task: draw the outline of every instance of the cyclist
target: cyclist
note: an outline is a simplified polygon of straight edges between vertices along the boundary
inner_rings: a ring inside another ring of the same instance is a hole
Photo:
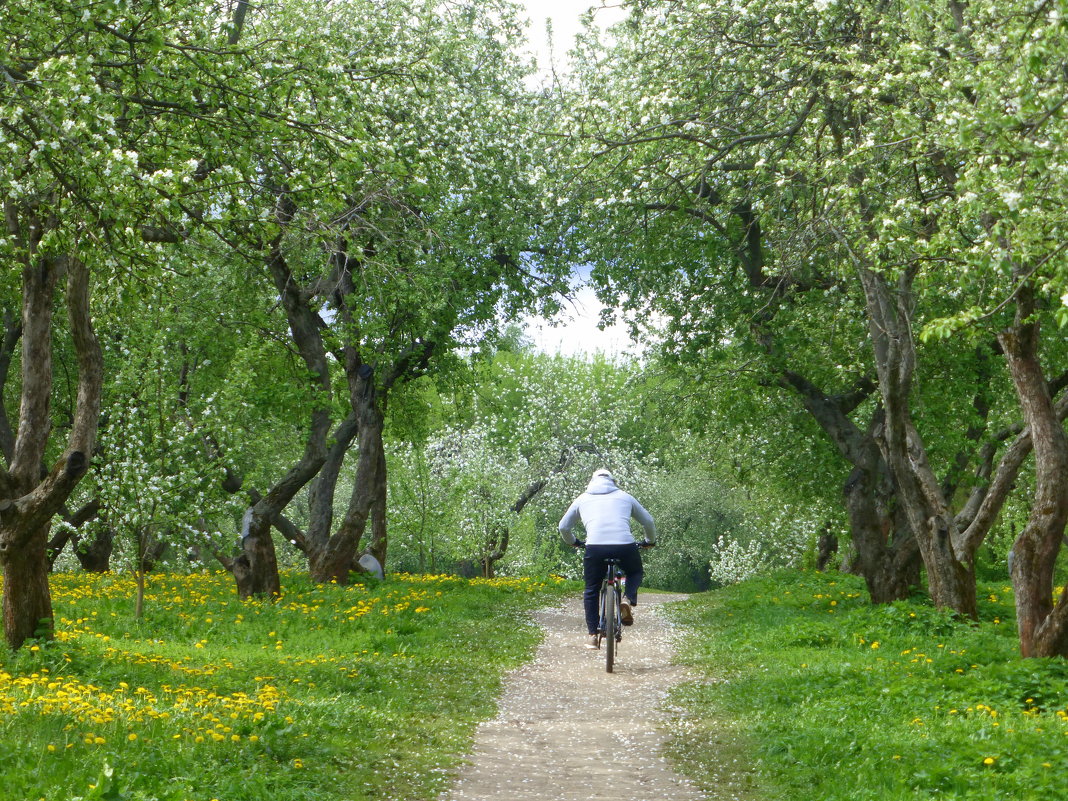
[[[619,558],[620,567],[627,577],[625,595],[620,608],[622,622],[629,627],[633,622],[633,608],[637,603],[637,592],[644,573],[638,544],[631,533],[629,520],[633,517],[645,530],[645,540],[641,545],[647,547],[655,544],[656,533],[653,518],[635,498],[618,487],[611,473],[606,469],[598,469],[594,473],[585,491],[574,500],[557,525],[564,543],[577,547],[585,547],[584,568],[584,608],[588,634],[587,646],[595,649],[599,615],[598,604],[599,589],[607,571],[606,558]],[[586,532],[586,541],[579,540],[570,531],[580,520]]]

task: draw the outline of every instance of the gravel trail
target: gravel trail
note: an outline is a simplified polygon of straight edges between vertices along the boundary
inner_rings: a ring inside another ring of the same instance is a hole
[[[674,771],[662,752],[665,740],[663,704],[670,686],[689,677],[686,670],[672,663],[672,624],[657,612],[657,604],[680,597],[643,593],[635,610],[635,624],[625,630],[612,675],[605,671],[603,651],[584,648],[581,599],[575,598],[560,607],[536,611],[533,616],[546,632],[534,661],[515,671],[506,681],[497,717],[480,725],[473,750],[453,789],[441,797],[443,801],[580,801],[595,799],[628,799],[632,801],[693,801],[711,798]]]

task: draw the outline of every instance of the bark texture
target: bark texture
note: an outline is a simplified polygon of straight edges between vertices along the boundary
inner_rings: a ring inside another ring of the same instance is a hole
[[[267,265],[286,314],[293,341],[308,371],[314,393],[309,416],[308,434],[303,455],[263,496],[253,502],[246,516],[241,539],[241,554],[229,563],[240,597],[280,595],[281,589],[274,543],[271,532],[272,526],[295,495],[316,476],[328,456],[326,442],[331,420],[326,401],[330,396],[329,372],[320,330],[324,327],[322,320],[302,294],[285,258],[280,235],[272,245]],[[279,222],[288,222],[292,212],[283,199],[279,204]]]
[[[48,535],[52,519],[61,509],[88,468],[98,424],[102,381],[102,355],[91,324],[89,301],[89,270],[74,258],[48,258],[36,256],[34,237],[39,237],[46,222],[37,220],[24,230],[26,219],[11,207],[5,208],[9,233],[22,242],[28,257],[23,267],[22,342],[22,378],[19,419],[5,469],[0,470],[0,556],[4,577],[3,613],[5,638],[10,647],[19,648],[29,637],[50,636],[52,613],[48,579]],[[68,320],[78,362],[78,385],[75,412],[64,453],[50,470],[42,469],[51,431],[53,309],[59,283],[65,276]]]
[[[1021,654],[1026,657],[1068,656],[1068,592],[1062,591],[1057,602],[1053,601],[1054,570],[1068,520],[1068,442],[1061,419],[1051,397],[1039,357],[1039,324],[1033,321],[1034,303],[1030,287],[1025,285],[1018,294],[1015,324],[1001,333],[999,337],[1032,441],[1035,458],[1035,491],[1028,522],[1013,545],[1011,574],[1015,597]]]
[[[881,447],[927,570],[928,589],[936,606],[952,609],[973,618],[978,617],[974,567],[974,549],[978,544],[963,537],[936,476],[928,461],[925,445],[912,421],[910,405],[913,379],[916,367],[916,354],[912,331],[913,302],[912,287],[913,273],[907,270],[902,272],[891,287],[888,277],[865,265],[858,267],[865,294],[885,419],[881,440]]]
[[[79,541],[75,549],[75,555],[84,570],[93,573],[102,573],[110,571],[110,561],[114,548],[115,530],[109,525],[103,525],[98,528],[91,539]]]
[[[371,542],[368,550],[384,568],[388,545],[386,526],[386,468],[383,436],[384,426],[384,412],[380,405],[375,373],[370,365],[360,364],[354,368],[350,363],[350,398],[353,409],[358,451],[356,474],[347,510],[336,532],[319,530],[315,539],[309,541],[312,578],[319,581],[335,581],[345,584],[355,567],[359,549],[369,525],[371,529]]]
[[[329,288],[328,297],[338,316],[338,341],[334,355],[344,367],[349,394],[350,415],[337,429],[334,446],[314,487],[312,521],[306,537],[311,576],[318,581],[348,582],[350,573],[357,571],[359,554],[367,551],[385,569],[388,557],[387,474],[384,440],[385,417],[390,393],[396,385],[424,375],[437,348],[438,337],[432,330],[424,338],[398,332],[380,343],[381,352],[369,354],[356,310],[363,301],[356,287],[358,273],[375,253],[370,245],[357,257],[349,254],[345,241],[340,241],[332,259],[333,270],[325,285]],[[346,512],[336,531],[331,531],[333,502],[340,465],[354,436],[358,452],[355,479]],[[305,295],[318,294],[319,288],[307,289]]]
[[[849,391],[839,395],[830,395],[796,370],[787,368],[780,371],[778,383],[796,392],[808,412],[852,468],[843,486],[843,498],[850,523],[851,547],[848,570],[863,576],[873,603],[885,603],[906,598],[919,583],[922,564],[916,540],[901,510],[896,483],[877,441],[877,434],[882,430],[884,415],[880,407],[864,429],[851,418],[857,407],[877,391],[877,385],[868,378],[862,379]],[[779,352],[770,329],[775,307],[791,294],[799,294],[827,286],[818,277],[808,282],[795,279],[770,277],[766,272],[759,218],[748,204],[740,204],[732,210],[742,224],[744,234],[736,243],[736,254],[750,287],[768,294],[768,302],[755,321],[754,336],[778,363],[788,363],[789,359]]]
[[[896,501],[896,488],[875,436],[883,427],[882,409],[873,414],[866,430],[861,428],[850,418],[850,413],[875,390],[875,385],[864,381],[853,391],[841,396],[829,396],[804,377],[794,371],[783,371],[783,381],[800,395],[805,407],[835,445],[842,457],[853,466],[843,488],[843,496],[849,519],[854,553],[850,570],[864,577],[872,603],[886,603],[907,598],[920,579],[921,562],[917,545]]]

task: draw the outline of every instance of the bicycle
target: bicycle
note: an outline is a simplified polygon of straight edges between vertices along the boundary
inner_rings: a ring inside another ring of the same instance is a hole
[[[613,673],[616,649],[622,639],[622,630],[621,603],[625,576],[619,567],[619,558],[610,558],[605,560],[608,566],[599,594],[599,606],[600,614],[595,643],[600,649],[601,641],[605,642],[606,672]]]
[[[619,566],[620,562],[619,558],[608,558],[604,560],[608,566],[600,587],[598,604],[599,614],[599,623],[594,642],[596,648],[600,649],[601,643],[605,642],[606,672],[613,673],[615,656],[622,639],[623,626],[621,606],[626,577]],[[643,550],[652,547],[652,543],[644,541],[637,544]],[[584,548],[586,543],[577,541],[575,547]]]

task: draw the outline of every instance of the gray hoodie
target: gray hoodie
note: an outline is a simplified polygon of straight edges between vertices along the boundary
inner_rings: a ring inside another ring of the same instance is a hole
[[[630,530],[630,521],[632,517],[643,526],[648,542],[654,542],[656,534],[653,518],[635,498],[617,487],[612,477],[605,475],[594,475],[585,492],[575,499],[559,522],[558,526],[562,539],[571,546],[577,541],[571,530],[580,519],[587,533],[586,543],[591,545],[630,544],[636,542]]]

